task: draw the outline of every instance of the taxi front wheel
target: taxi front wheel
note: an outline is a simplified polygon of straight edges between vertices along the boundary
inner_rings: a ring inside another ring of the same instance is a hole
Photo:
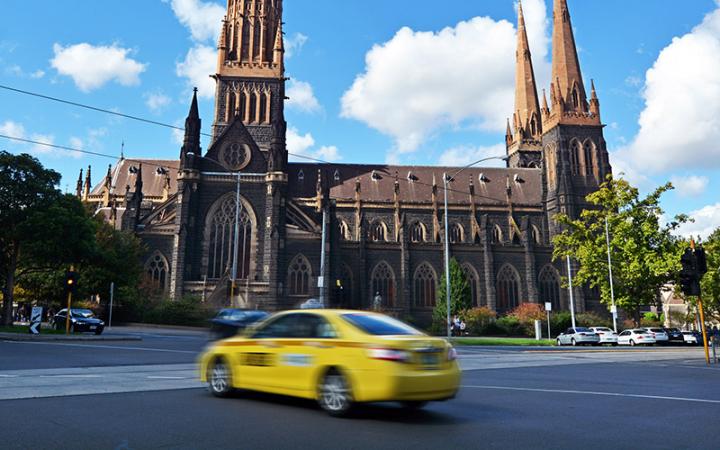
[[[225,361],[221,359],[217,359],[209,366],[208,388],[213,395],[217,397],[227,397],[232,390],[230,371],[229,367]]]
[[[332,370],[327,372],[319,383],[318,392],[318,402],[322,409],[332,416],[339,417],[346,416],[349,412],[352,406],[352,396],[350,386],[345,376],[336,370]]]

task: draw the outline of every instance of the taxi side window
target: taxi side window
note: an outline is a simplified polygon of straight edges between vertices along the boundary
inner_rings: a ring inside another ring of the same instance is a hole
[[[295,337],[299,338],[322,339],[327,339],[336,338],[337,335],[333,327],[322,317],[311,314],[300,314],[297,323],[298,327],[297,332]]]
[[[283,316],[269,323],[261,329],[256,332],[252,337],[257,339],[268,338],[284,338],[295,337],[298,326],[297,327],[298,317],[294,314]]]

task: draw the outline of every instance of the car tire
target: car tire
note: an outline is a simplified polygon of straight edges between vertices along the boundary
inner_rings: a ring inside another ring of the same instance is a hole
[[[96,334],[94,335],[101,335],[104,329],[100,328],[101,329],[96,329],[94,333]]]
[[[231,379],[232,381],[231,370],[226,361],[220,358],[216,358],[210,365],[208,369],[208,389],[215,397],[225,397],[229,396],[233,389]]]
[[[571,340],[571,345],[573,346],[577,346],[577,343],[574,338],[572,339]]]
[[[561,346],[563,345],[560,339],[557,339],[556,342],[557,342],[557,346]]]
[[[318,386],[318,403],[323,410],[333,417],[342,417],[347,416],[352,408],[353,404],[352,394],[350,386],[345,376],[336,369],[330,370],[322,377]]]
[[[633,347],[636,345],[634,340],[630,339],[629,344],[632,348]]]
[[[614,347],[618,346],[618,343],[612,343],[613,348]]]
[[[408,411],[416,411],[421,409],[425,407],[428,403],[427,401],[405,401],[401,402],[403,409],[404,409]]]

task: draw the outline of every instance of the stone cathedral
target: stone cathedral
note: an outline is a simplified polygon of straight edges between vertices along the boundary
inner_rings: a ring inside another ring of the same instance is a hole
[[[92,188],[90,169],[78,179],[77,194],[117,227],[136,232],[149,248],[143,262],[147,278],[171,298],[195,295],[215,304],[275,310],[294,307],[324,290],[330,307],[367,308],[379,292],[385,309],[426,323],[430,319],[444,265],[444,240],[470,280],[473,304],[504,313],[525,302],[552,302],[555,310],[568,308],[568,294],[561,286],[561,276],[567,275],[564,261],[552,263],[551,237],[559,231],[552,217],[561,212],[576,216],[587,206],[584,199],[611,173],[594,83],[588,98],[580,68],[567,0],[554,0],[552,51],[552,83],[539,100],[523,14],[519,7],[515,105],[506,130],[507,168],[468,168],[449,182],[449,235],[444,233],[443,173],[455,173],[462,168],[288,162],[284,113],[285,89],[282,0],[229,0],[218,44],[215,108],[209,149],[200,147],[201,122],[195,94],[185,124],[184,142],[178,160],[122,159]],[[601,310],[598,291],[576,286],[575,295],[577,310]],[[321,247],[325,245],[325,263],[321,268]],[[322,242],[323,221],[327,235]]]

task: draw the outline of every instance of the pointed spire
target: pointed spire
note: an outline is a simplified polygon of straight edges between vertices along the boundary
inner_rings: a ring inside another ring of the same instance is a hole
[[[540,109],[537,94],[536,83],[522,5],[518,3],[518,13],[516,65],[515,119],[516,123],[516,130],[523,129],[523,138],[538,140],[542,134],[542,128],[540,118]]]
[[[112,165],[109,164],[105,179],[105,186],[108,190],[111,188],[112,182]]]
[[[135,182],[135,191],[136,193],[140,193],[142,194],[143,183],[142,176],[142,163],[140,163],[138,167],[138,169]]]
[[[88,169],[87,169],[85,181],[83,193],[83,200],[87,200],[89,198],[91,187],[91,166],[88,166]]]
[[[509,144],[510,142],[511,144],[513,136],[512,129],[510,124],[510,120],[511,119],[507,118],[506,133],[506,142],[507,140]]]
[[[591,113],[597,115],[599,120],[600,112],[600,103],[595,89],[594,80],[591,79],[591,97],[590,102],[589,109]]]
[[[78,198],[82,198],[83,177],[83,169],[81,168],[77,182],[76,189],[76,194]]]
[[[121,152],[120,159],[121,161],[124,160],[124,149],[125,143],[124,145],[124,140],[122,140],[121,145]]]
[[[282,18],[279,18],[278,20],[273,52],[273,64],[278,65],[282,65],[284,62],[284,46],[283,31],[282,24],[283,26]]]
[[[201,151],[200,146],[200,141],[201,121],[199,114],[197,95],[197,88],[193,88],[193,97],[188,116],[185,122],[185,132],[182,150],[181,151],[181,163],[183,164],[188,153],[192,153],[197,156],[200,156]]]
[[[224,16],[222,21],[221,32],[219,36],[218,43],[217,47],[218,51],[217,72],[219,73],[224,66],[227,59],[227,33],[228,23],[227,16],[228,15]]]
[[[567,0],[554,0],[554,25],[552,43],[553,50],[552,63],[552,79],[556,81],[557,94],[566,100],[565,111],[587,112],[586,92],[584,87],[570,15],[567,4]]]
[[[543,101],[541,111],[542,112],[544,116],[549,115],[550,111],[548,104],[547,97],[545,89],[542,90],[542,95]]]

